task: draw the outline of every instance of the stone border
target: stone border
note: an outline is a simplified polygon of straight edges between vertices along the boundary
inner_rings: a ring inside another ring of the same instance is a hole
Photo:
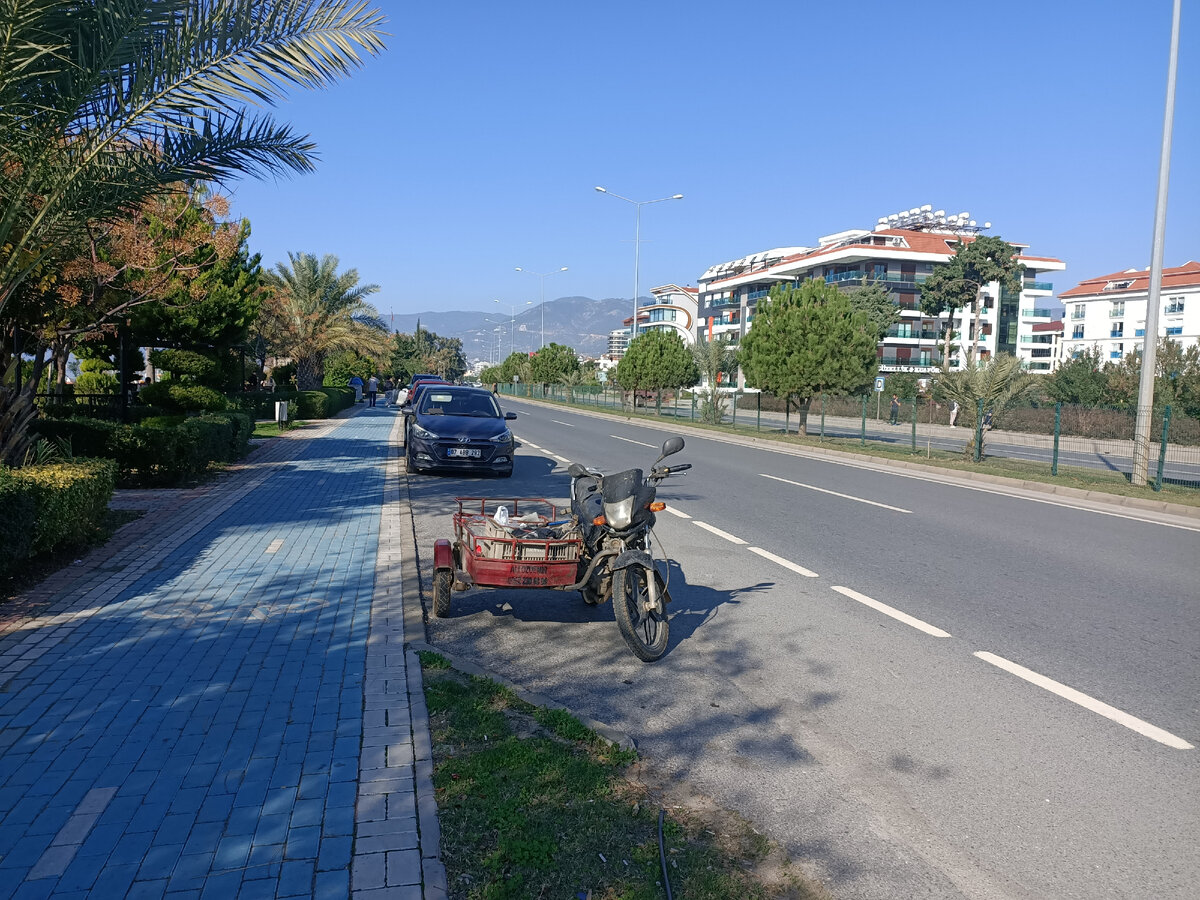
[[[364,727],[353,865],[353,897],[422,895],[427,900],[444,900],[448,895],[445,869],[440,858],[440,830],[432,780],[432,760],[427,712],[418,658],[404,646],[411,628],[423,636],[420,620],[410,622],[408,593],[415,562],[405,539],[404,516],[409,511],[400,469],[397,439],[403,419],[397,418],[390,434],[380,521],[364,687]],[[420,887],[411,883],[412,875],[419,875]]]

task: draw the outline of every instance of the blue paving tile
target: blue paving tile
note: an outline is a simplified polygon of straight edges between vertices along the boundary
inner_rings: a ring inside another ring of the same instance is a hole
[[[314,873],[314,863],[310,861],[289,861],[284,863],[279,881],[278,896],[301,895],[310,895],[313,889]]]
[[[314,900],[342,900],[349,896],[350,887],[348,868],[340,871],[325,871],[317,873],[315,888],[313,894]]]
[[[308,859],[315,860],[318,855],[321,833],[321,828],[317,826],[294,828],[289,829],[286,842],[285,857],[290,860],[299,859]]]

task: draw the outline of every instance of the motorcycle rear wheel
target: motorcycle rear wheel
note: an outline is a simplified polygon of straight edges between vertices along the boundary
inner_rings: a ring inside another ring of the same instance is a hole
[[[666,590],[658,573],[636,565],[613,572],[612,595],[615,618],[621,635],[635,656],[646,662],[652,662],[660,658],[666,651],[669,637],[669,623],[665,610]],[[663,611],[653,612],[645,610],[644,605],[649,600],[648,581],[650,577],[658,578],[658,590]]]

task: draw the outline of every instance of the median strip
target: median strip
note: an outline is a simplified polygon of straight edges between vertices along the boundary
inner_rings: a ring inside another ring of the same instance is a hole
[[[698,520],[694,520],[694,524],[732,543],[744,546],[747,542],[714,526]]]
[[[952,637],[949,633],[912,616],[846,587],[838,586],[832,586],[833,590],[845,596],[934,637]]]
[[[1107,718],[1151,739],[1175,749],[1194,749],[1193,745],[1172,734],[1089,696],[990,652],[979,651],[972,654],[978,658],[1080,706]]]
[[[758,473],[763,477],[792,485],[854,501],[906,514],[911,514],[911,510],[901,508],[830,490],[764,473]]]
[[[818,574],[810,570],[761,548],[749,546],[748,550],[758,555],[805,577],[818,577]]]

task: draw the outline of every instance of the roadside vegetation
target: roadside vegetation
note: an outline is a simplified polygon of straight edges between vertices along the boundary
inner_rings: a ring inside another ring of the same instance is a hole
[[[533,707],[493,681],[456,672],[438,653],[421,652],[434,755],[434,782],[450,896],[459,900],[523,900],[534,897],[651,900],[667,897],[658,842],[658,810],[666,808],[663,827],[665,859],[673,895],[688,900],[829,900],[823,887],[800,876],[776,847],[737,816],[696,798],[672,795],[670,786],[658,783],[636,753],[613,746],[563,711]]]

